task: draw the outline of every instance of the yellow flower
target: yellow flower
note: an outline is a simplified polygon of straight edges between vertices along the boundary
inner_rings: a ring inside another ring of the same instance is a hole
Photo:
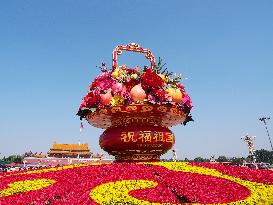
[[[114,98],[113,96],[110,102],[112,106],[120,106],[124,104],[124,98],[123,97],[118,95],[114,95]]]
[[[134,74],[131,75],[132,80],[133,79],[135,79],[139,76],[138,75],[134,73]]]
[[[119,76],[119,72],[117,70],[116,68],[112,73],[111,77],[112,75],[112,78],[117,79]]]
[[[164,74],[160,73],[161,74],[156,74],[161,77],[164,82],[167,83],[168,81],[168,79]]]
[[[214,169],[212,169],[201,167],[193,166],[185,162],[174,162],[166,163],[161,162],[157,163],[153,163],[151,164],[159,165],[174,171],[179,171],[192,173],[203,174],[207,175],[221,178],[240,184],[245,187],[249,189],[251,193],[251,195],[245,199],[234,202],[228,203],[230,205],[249,204],[247,205],[254,204],[271,204],[273,201],[273,185],[269,185],[250,181],[227,175],[220,172]],[[196,203],[192,205],[201,205]]]
[[[30,192],[28,191],[43,189],[41,188],[47,187],[55,183],[55,181],[50,179],[33,179],[35,180],[31,180],[19,181],[15,182],[8,185],[10,187],[3,190],[0,190],[0,197],[7,196],[19,193]]]
[[[157,162],[153,163],[146,163],[151,164],[162,166],[168,169],[179,172],[184,172],[200,174],[205,175],[212,176],[231,181],[240,184],[245,187],[249,189],[251,193],[250,196],[245,199],[227,203],[217,204],[220,205],[242,205],[261,204],[268,205],[272,204],[273,200],[273,185],[268,185],[260,183],[245,180],[235,177],[224,174],[216,170],[202,167],[193,166],[187,163],[179,162],[171,162],[167,163],[161,162]],[[99,204],[138,204],[149,205],[147,204],[155,205],[166,204],[170,205],[173,203],[158,203],[142,200],[135,198],[129,194],[130,191],[148,188],[153,188],[159,185],[155,182],[150,180],[123,180],[121,181],[111,182],[99,185],[91,190],[90,196],[93,200]],[[192,205],[200,205],[202,204],[196,203],[192,203]],[[212,205],[217,205],[215,204],[209,204]]]
[[[91,190],[90,195],[90,196],[93,200],[99,204],[123,204],[128,203],[146,205],[159,205],[162,203],[153,203],[148,201],[137,199],[129,195],[128,193],[133,190],[148,188],[152,188],[156,186],[157,186],[157,182],[156,182],[149,180],[121,180],[123,181],[108,182],[110,183],[103,184],[98,186]]]

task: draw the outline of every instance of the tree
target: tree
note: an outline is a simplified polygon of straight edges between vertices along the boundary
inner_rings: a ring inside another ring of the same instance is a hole
[[[217,162],[227,162],[228,161],[227,157],[223,156],[219,156],[217,160]]]
[[[197,157],[192,161],[197,162],[205,162],[206,160],[201,157]]]
[[[22,163],[23,161],[23,157],[20,155],[12,155],[10,156],[6,158],[5,157],[5,161],[12,163]]]
[[[190,160],[187,158],[184,159],[185,162],[189,162]]]
[[[235,157],[231,158],[232,163],[238,165],[242,165],[245,160],[245,158],[243,157]]]
[[[271,151],[266,150],[262,149],[260,150],[256,150],[255,152],[256,160],[257,162],[261,162],[273,164],[273,152]]]

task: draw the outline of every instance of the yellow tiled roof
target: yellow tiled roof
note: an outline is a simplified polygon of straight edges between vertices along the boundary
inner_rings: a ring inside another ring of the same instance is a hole
[[[58,154],[73,155],[79,155],[77,154],[82,155],[91,155],[91,152],[85,151],[81,152],[83,151],[78,152],[74,152],[64,151],[58,151],[52,150],[54,151],[51,150],[47,153],[50,154]]]
[[[82,150],[89,151],[88,145],[87,143],[85,144],[59,144],[55,143],[51,146],[53,147],[49,150],[70,150],[68,151],[77,150]]]

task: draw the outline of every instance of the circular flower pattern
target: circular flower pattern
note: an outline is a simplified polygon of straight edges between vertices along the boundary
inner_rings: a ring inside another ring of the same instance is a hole
[[[157,162],[155,163],[120,163],[89,165],[75,165],[30,171],[9,173],[0,175],[0,204],[92,204],[96,205],[101,204],[192,204],[198,205],[203,204],[273,204],[273,175],[271,170],[256,170],[248,168],[210,164],[174,162]]]

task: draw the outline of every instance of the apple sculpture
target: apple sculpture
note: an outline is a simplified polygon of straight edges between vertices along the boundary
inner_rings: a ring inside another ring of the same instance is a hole
[[[154,56],[148,49],[144,49],[134,42],[125,46],[117,46],[113,52],[112,69],[108,70],[104,63],[101,68],[103,73],[96,77],[89,87],[89,91],[82,101],[78,113],[81,119],[85,118],[90,125],[100,128],[105,129],[99,140],[101,148],[110,154],[114,156],[117,162],[126,161],[159,161],[161,155],[165,153],[172,148],[175,142],[174,133],[168,128],[175,125],[184,124],[192,120],[190,113],[192,106],[191,101],[183,85],[179,82],[181,77],[176,75],[175,77],[163,68],[161,58],[156,65]],[[117,61],[117,56],[121,54],[123,50],[142,53],[151,61],[151,66],[142,68],[138,67],[134,68],[129,68],[126,66],[118,66]]]
[[[130,93],[132,98],[134,102],[143,102],[146,97],[147,96],[145,92],[141,86],[141,84],[139,84],[135,86],[131,89]]]

